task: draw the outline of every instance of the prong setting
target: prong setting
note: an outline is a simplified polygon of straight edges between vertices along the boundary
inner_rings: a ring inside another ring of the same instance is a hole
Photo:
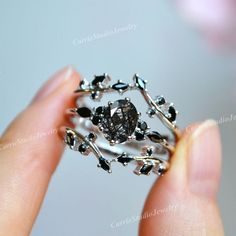
[[[108,142],[108,144],[111,148],[104,149],[103,145],[97,145],[99,140],[96,133],[92,132],[85,136],[78,132],[67,128],[65,141],[73,150],[78,151],[83,155],[88,155],[92,153],[98,158],[98,166],[111,174],[111,162],[120,162],[125,166],[131,163],[135,163],[138,167],[133,171],[138,175],[149,175],[153,172],[160,176],[167,171],[169,164],[158,157],[156,153],[162,153],[161,148],[166,149],[169,153],[173,153],[175,149],[165,138],[156,131],[150,131],[150,128],[145,121],[142,120],[142,115],[137,110],[130,98],[126,97],[113,102],[109,101],[107,106],[102,106],[91,109],[85,106],[73,109],[69,112],[74,115],[78,115],[82,119],[87,119],[95,128],[96,132],[100,131]],[[109,85],[111,78],[107,73],[100,75],[95,75],[93,81],[89,82],[85,79],[81,81],[79,89],[74,92],[79,93],[83,93],[88,94],[93,101],[100,101],[105,93],[117,91],[121,96],[128,91],[139,91],[146,101],[149,107],[147,113],[150,118],[158,117],[174,134],[177,139],[180,133],[176,125],[176,120],[178,112],[175,108],[173,103],[167,102],[163,95],[157,96],[154,100],[149,94],[147,88],[147,80],[143,79],[137,73],[133,77],[133,83],[126,83],[119,79],[115,84]],[[139,155],[133,155],[123,152],[111,161],[106,160],[100,150],[106,150],[110,154],[115,153],[117,144],[125,144],[129,147],[136,143],[143,142],[147,146],[143,146],[142,151]]]

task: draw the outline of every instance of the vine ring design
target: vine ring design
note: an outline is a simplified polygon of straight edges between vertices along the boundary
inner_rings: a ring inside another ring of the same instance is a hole
[[[112,172],[111,167],[112,163],[118,162],[125,166],[131,163],[136,164],[135,174],[140,175],[148,175],[152,172],[160,176],[164,174],[169,168],[169,159],[175,150],[175,145],[181,134],[176,124],[176,118],[178,113],[172,103],[167,102],[163,96],[157,96],[154,100],[149,94],[147,88],[147,81],[144,80],[136,73],[133,78],[133,83],[125,83],[120,80],[117,83],[110,85],[111,78],[107,73],[99,76],[95,76],[91,84],[85,79],[81,81],[79,88],[75,91],[75,95],[84,96],[89,95],[92,100],[100,102],[104,94],[114,92],[118,92],[121,96],[130,91],[139,91],[142,95],[148,106],[147,114],[152,118],[157,117],[170,130],[173,135],[171,136],[162,135],[157,131],[150,128],[146,121],[142,119],[141,114],[133,103],[130,98],[126,97],[113,102],[111,101],[106,105],[91,108],[84,104],[67,110],[66,114],[73,117],[78,117],[79,125],[79,131],[68,127],[62,127],[61,130],[66,144],[73,150],[78,151],[83,155],[88,155],[92,152],[98,160],[98,167],[110,173]],[[82,134],[83,129],[88,134]],[[105,155],[110,156],[108,160]]]

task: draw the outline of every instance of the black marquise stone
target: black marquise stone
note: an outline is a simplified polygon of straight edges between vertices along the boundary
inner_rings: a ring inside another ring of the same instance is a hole
[[[120,155],[117,159],[117,161],[123,164],[125,164],[130,162],[134,159],[133,158],[125,154]]]
[[[142,90],[146,89],[146,83],[143,79],[136,75],[135,78],[135,83],[137,84],[138,88]]]
[[[100,156],[99,161],[100,167],[106,171],[110,171],[110,163],[105,159],[101,157]]]
[[[77,108],[77,112],[81,117],[86,118],[90,117],[92,113],[90,109],[86,107],[80,107],[82,108]]]
[[[155,131],[152,131],[151,133],[147,135],[151,141],[157,143],[161,141],[163,141],[163,139],[162,135]]]
[[[140,170],[140,173],[146,175],[147,175],[152,171],[153,167],[153,165],[151,164],[144,164]]]
[[[112,89],[117,90],[117,91],[122,90],[123,91],[127,89],[129,85],[125,83],[119,82],[115,84],[112,86]]]
[[[93,81],[92,80],[92,85],[95,86],[99,83],[102,83],[105,79],[106,78],[105,73],[104,75],[96,76],[95,77]]]
[[[170,106],[168,111],[171,116],[169,119],[169,120],[173,122],[174,121],[176,120],[176,116],[177,116],[175,108],[172,106]]]

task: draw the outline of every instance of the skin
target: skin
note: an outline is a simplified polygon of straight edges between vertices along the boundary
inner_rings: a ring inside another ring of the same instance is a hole
[[[62,126],[74,126],[66,117],[61,116],[67,108],[75,107],[75,99],[71,93],[79,85],[80,75],[71,67],[66,67],[58,72],[40,89],[26,109],[15,118],[0,138],[0,235],[21,236],[29,235],[38,214],[50,181],[64,151],[65,146],[57,130]],[[140,221],[139,236],[178,235],[210,235],[219,236],[224,235],[222,223],[216,199],[220,179],[221,157],[221,150],[219,130],[215,122],[210,121],[189,126],[183,133],[182,137],[177,145],[177,149],[171,160],[170,170],[162,177],[154,183],[147,197],[143,212],[143,217]],[[32,134],[47,134],[33,139]],[[25,143],[16,142],[25,138]],[[144,217],[148,212],[150,217]]]

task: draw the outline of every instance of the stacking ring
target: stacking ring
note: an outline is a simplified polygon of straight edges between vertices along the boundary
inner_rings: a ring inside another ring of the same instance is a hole
[[[66,115],[78,119],[78,130],[67,127],[61,127],[61,131],[65,142],[72,150],[77,151],[83,155],[88,155],[92,152],[98,161],[97,166],[109,173],[113,172],[111,168],[113,163],[120,163],[125,166],[132,163],[136,165],[135,174],[140,175],[150,175],[150,173],[154,173],[161,177],[169,168],[169,161],[175,150],[176,143],[180,137],[181,133],[176,124],[176,118],[178,113],[172,103],[167,102],[163,96],[157,96],[154,100],[149,94],[147,88],[147,81],[142,79],[138,74],[133,75],[133,83],[126,83],[119,80],[111,86],[111,78],[107,73],[97,76],[90,83],[85,79],[81,81],[78,89],[74,92],[76,96],[89,96],[94,101],[100,102],[105,93],[118,92],[121,96],[130,91],[138,91],[142,95],[148,106],[147,114],[151,118],[157,117],[170,130],[172,135],[161,135],[158,131],[151,129],[147,122],[143,120],[141,114],[137,109],[133,102],[130,98],[124,97],[115,101],[109,101],[107,105],[101,104],[96,107],[91,108],[85,104],[83,99],[79,99],[84,103],[82,105],[66,110]]]

